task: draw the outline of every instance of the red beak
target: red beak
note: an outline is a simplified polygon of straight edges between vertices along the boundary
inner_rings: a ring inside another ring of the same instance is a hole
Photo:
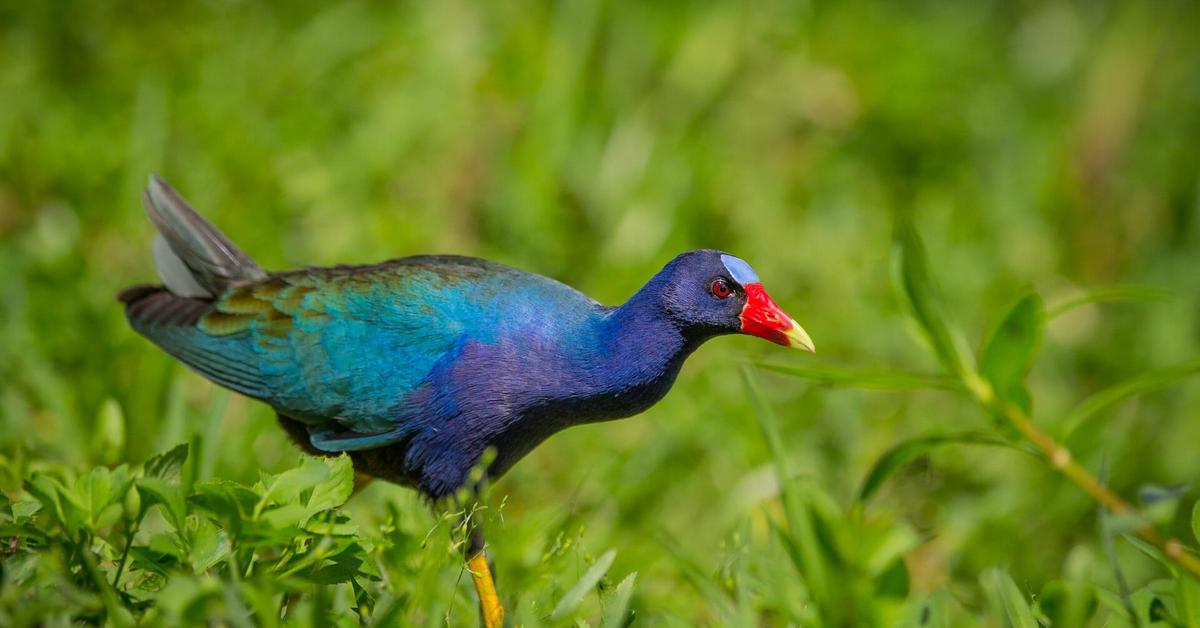
[[[814,344],[806,332],[769,297],[760,283],[752,283],[744,286],[747,298],[740,317],[742,322],[741,333],[753,335],[784,346],[815,352]]]

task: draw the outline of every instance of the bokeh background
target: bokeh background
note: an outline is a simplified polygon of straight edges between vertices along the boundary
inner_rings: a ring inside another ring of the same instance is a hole
[[[1094,287],[1139,283],[1169,295],[1151,303],[1090,305],[1053,320],[1031,379],[1036,418],[1049,424],[1090,393],[1154,367],[1200,356],[1200,8],[1192,2],[554,2],[286,2],[0,2],[0,449],[3,489],[13,495],[30,469],[135,462],[202,434],[207,474],[244,481],[292,466],[298,457],[266,407],[218,391],[129,331],[113,295],[127,285],[155,280],[139,195],[149,173],[159,173],[267,268],[369,262],[423,252],[473,254],[548,275],[618,304],[677,252],[706,246],[729,250],[753,263],[774,298],[809,330],[820,353],[801,356],[749,338],[718,338],[693,356],[666,400],[631,420],[573,428],[551,439],[492,489],[503,516],[489,531],[505,599],[528,619],[575,581],[596,554],[616,548],[612,579],[639,572],[633,608],[651,626],[731,622],[723,595],[753,624],[804,623],[805,609],[789,583],[797,578],[771,529],[780,489],[738,368],[750,362],[937,370],[896,297],[889,274],[894,215],[908,211],[923,236],[947,311],[976,346],[1022,289],[1033,287],[1052,305]],[[944,447],[904,469],[866,504],[855,501],[862,478],[881,453],[909,436],[987,428],[982,412],[951,394],[831,389],[758,369],[756,380],[778,417],[791,467],[847,526],[884,530],[902,548],[909,583],[871,621],[919,618],[923,601],[940,594],[961,622],[994,621],[979,579],[986,568],[1001,567],[1030,596],[1057,580],[1117,588],[1098,533],[1095,504],[1032,457],[1006,448]],[[1070,439],[1078,458],[1131,498],[1145,485],[1195,484],[1200,477],[1200,385],[1187,382],[1108,409]],[[472,595],[443,550],[419,597],[410,601],[411,621],[472,623]],[[437,522],[405,489],[372,484],[346,507],[366,527],[388,520],[419,541]],[[1162,576],[1162,569],[1122,542],[1116,552],[1133,587]],[[410,555],[387,567],[397,576],[424,558]],[[114,401],[123,420],[97,422]]]

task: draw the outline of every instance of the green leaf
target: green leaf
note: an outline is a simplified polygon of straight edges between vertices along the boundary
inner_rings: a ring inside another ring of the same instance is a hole
[[[188,456],[189,448],[188,444],[184,443],[176,446],[168,451],[152,457],[145,462],[143,466],[145,476],[156,477],[171,482],[177,482],[183,465]]]
[[[1031,400],[1024,381],[1033,364],[1042,342],[1045,317],[1042,301],[1036,293],[1029,293],[1019,299],[1004,317],[985,344],[979,360],[979,372],[991,383],[994,391],[1000,398],[1021,408],[1026,414],[1031,413]]]
[[[1058,429],[1060,440],[1064,440],[1076,431],[1089,419],[1106,408],[1132,397],[1160,390],[1200,371],[1200,358],[1182,364],[1151,370],[1122,382],[1093,395],[1077,406],[1060,422]]]
[[[110,398],[102,403],[97,415],[92,443],[95,452],[107,463],[112,463],[118,460],[124,451],[126,439],[126,421],[120,406],[115,400]]]
[[[550,615],[551,621],[559,619],[574,612],[582,602],[586,595],[593,590],[610,568],[616,556],[616,551],[611,549],[606,552],[589,568],[575,585],[563,596]]]
[[[1146,555],[1169,569],[1174,569],[1174,562],[1172,561],[1156,547],[1131,533],[1126,532],[1121,534],[1122,538]]]
[[[344,504],[353,491],[354,479],[354,473],[352,461],[348,455],[343,454],[337,457],[321,459],[321,463],[326,466],[329,472],[327,477],[314,486],[308,500],[306,512],[309,517],[321,512]]]
[[[306,575],[308,579],[319,584],[329,585],[348,582],[357,576],[364,575],[361,568],[365,565],[366,554],[361,546],[356,543],[350,543],[334,554],[326,556]]]
[[[127,466],[123,465],[111,470],[102,466],[93,468],[90,472],[78,479],[73,486],[73,491],[82,505],[88,526],[94,528],[104,527],[112,522],[107,519],[113,515],[111,507],[123,500],[133,481]]]
[[[1176,605],[1177,611],[1187,628],[1200,628],[1200,581],[1186,574],[1180,574],[1175,577],[1176,589]]]
[[[891,448],[878,459],[867,475],[859,492],[859,501],[865,501],[893,474],[901,468],[917,458],[943,445],[952,444],[980,445],[1012,447],[1011,443],[990,435],[977,433],[966,433],[962,434],[934,435],[915,438],[901,443]]]
[[[818,538],[812,516],[797,485],[793,480],[775,414],[758,389],[750,369],[744,366],[740,369],[744,385],[755,409],[755,416],[773,459],[791,539],[797,548],[799,561],[795,565],[803,576],[813,598],[820,604],[829,599],[830,580],[826,563],[820,552],[821,544]]]
[[[1151,601],[1148,610],[1147,616],[1151,623],[1158,623],[1162,622],[1169,623],[1175,623],[1173,620],[1174,618],[1161,598],[1155,597]]]
[[[255,513],[256,518],[268,504],[277,504],[298,503],[301,493],[313,489],[317,484],[326,480],[331,476],[330,468],[318,458],[305,456],[299,466],[288,470],[270,479],[256,506]]]
[[[897,221],[893,269],[894,279],[911,314],[925,333],[935,353],[948,372],[961,379],[967,379],[970,372],[969,359],[970,352],[962,338],[948,323],[936,296],[936,292],[928,267],[928,262],[924,247],[914,227],[907,218],[902,217]]]
[[[136,545],[132,546],[129,555],[133,565],[136,569],[165,576],[180,562],[178,548],[163,540],[155,542],[153,536],[149,546]],[[170,551],[166,552],[160,551],[165,545]],[[162,534],[158,535],[164,539],[168,535]]]
[[[234,525],[250,518],[259,499],[259,495],[246,486],[224,479],[215,479],[198,483],[194,485],[192,494],[188,497],[188,501],[220,518],[227,524]]]
[[[866,574],[873,577],[883,574],[896,560],[903,560],[903,557],[922,543],[921,537],[911,528],[904,524],[896,523],[876,534],[857,534],[853,541],[855,553],[861,552],[860,564]]]
[[[11,507],[14,523],[21,524],[27,521],[41,509],[43,505],[35,501],[23,500],[12,503]]]
[[[84,519],[81,506],[62,483],[57,479],[42,473],[35,473],[23,483],[25,490],[37,500],[51,517],[72,537],[76,535]]]
[[[1007,617],[1009,624],[1015,628],[1039,628],[1038,624],[1026,598],[1021,592],[1008,574],[998,569],[992,569],[985,572],[981,579],[989,600],[993,607],[998,613],[1002,609],[1003,615]]]
[[[767,363],[755,363],[758,367],[771,371],[808,380],[818,384],[890,391],[901,391],[923,389],[933,389],[957,391],[963,389],[955,379],[943,375],[914,373],[884,369],[850,369],[818,365],[808,366],[779,365]]]
[[[1067,581],[1058,580],[1047,583],[1037,597],[1035,606],[1037,611],[1048,618],[1051,626],[1084,626],[1096,610],[1097,601],[1094,587],[1083,581]]]
[[[1157,287],[1136,285],[1118,285],[1092,289],[1079,295],[1068,298],[1047,308],[1046,319],[1051,320],[1071,310],[1084,305],[1106,302],[1160,302],[1169,301],[1172,296],[1171,292]]]
[[[308,511],[303,505],[296,503],[292,503],[275,506],[267,509],[260,514],[258,520],[277,530],[285,529],[290,530],[297,528],[308,518]]]
[[[635,586],[638,572],[632,572],[621,581],[610,596],[604,609],[603,620],[600,628],[621,628],[626,625],[629,614],[629,606]]]
[[[192,518],[195,522],[194,527],[190,532],[191,549],[188,555],[188,561],[196,574],[203,573],[224,559],[230,553],[230,542],[226,533],[205,517]]]
[[[955,598],[944,590],[938,590],[929,594],[921,608],[918,621],[912,622],[924,628],[948,628],[955,625],[952,613]]]
[[[185,528],[186,509],[183,497],[179,488],[160,478],[154,477],[142,477],[137,482],[137,486],[142,498],[143,508],[147,509],[151,506],[157,504],[162,507],[164,516],[178,532],[182,534]]]
[[[1200,542],[1200,501],[1197,501],[1194,505],[1191,520],[1192,532],[1197,542]],[[14,512],[15,514],[15,507]]]
[[[884,597],[893,597],[902,599],[908,596],[910,589],[910,578],[906,563],[903,559],[897,559],[881,574],[875,579],[876,593]]]

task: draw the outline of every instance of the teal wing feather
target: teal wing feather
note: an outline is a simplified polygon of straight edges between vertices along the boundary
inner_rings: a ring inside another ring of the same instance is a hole
[[[221,385],[255,398],[268,399],[271,393],[266,379],[256,365],[256,355],[242,339],[236,337],[210,336],[195,326],[212,306],[209,300],[178,296],[159,286],[138,286],[124,291],[118,296],[126,305],[126,313],[133,327],[167,352],[201,374]]]
[[[212,301],[179,297],[162,290],[153,298],[189,310],[168,325],[152,316],[135,316],[134,305],[129,306],[130,318],[139,330],[186,364],[222,385],[263,400],[283,414],[306,425],[313,445],[325,451],[348,451],[378,447],[402,440],[415,429],[454,418],[459,399],[445,391],[425,391],[426,397],[414,400],[423,385],[454,369],[457,355],[470,343],[493,345],[509,325],[530,327],[513,336],[531,339],[555,325],[569,324],[565,312],[586,312],[595,302],[557,282],[479,259],[448,256],[406,258],[374,266],[315,269],[275,274],[257,282],[237,284]],[[546,303],[577,299],[580,307],[565,307],[548,322]]]
[[[468,323],[478,323],[489,315],[485,302],[505,280],[505,267],[462,258],[410,258],[374,267],[307,270],[275,275],[266,280],[227,291],[200,320],[196,328],[209,337],[240,343],[239,361],[251,353],[250,361],[269,393],[268,402],[285,415],[308,424],[315,447],[337,451],[374,448],[401,439],[422,417],[409,416],[407,399],[435,369],[452,361],[453,355],[468,339],[485,340],[490,324],[475,324],[469,334]]]

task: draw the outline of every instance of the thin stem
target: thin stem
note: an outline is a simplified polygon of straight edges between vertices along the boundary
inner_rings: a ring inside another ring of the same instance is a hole
[[[1121,497],[1109,489],[1084,467],[1076,461],[1070,450],[1036,425],[1025,412],[1013,405],[997,398],[989,386],[968,386],[974,397],[982,405],[991,409],[1006,420],[1023,436],[1038,448],[1052,468],[1059,472],[1107,509],[1118,514],[1135,514],[1134,508]],[[1157,548],[1192,576],[1200,578],[1200,559],[1188,552],[1182,542],[1174,538],[1163,538],[1149,523],[1143,522],[1137,528],[1137,535]]]
[[[113,588],[119,591],[119,582],[126,566],[129,553],[131,547],[135,536],[140,526],[141,519],[140,518],[135,521],[130,522],[126,529],[127,529],[125,544],[112,584]]]

